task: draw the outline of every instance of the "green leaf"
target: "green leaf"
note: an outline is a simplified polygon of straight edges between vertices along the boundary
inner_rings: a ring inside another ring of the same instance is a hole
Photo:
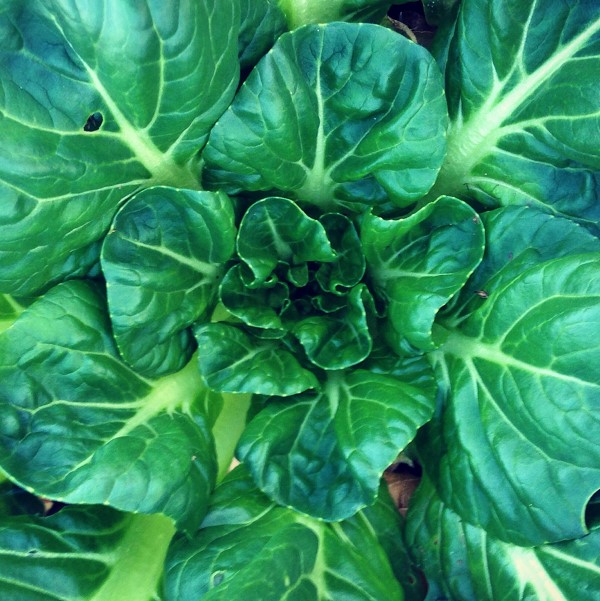
[[[536,206],[555,214],[568,216],[596,229],[600,215],[597,190],[600,185],[600,148],[597,76],[600,66],[600,3],[590,0],[558,4],[544,0],[504,0],[491,4],[486,0],[464,0],[461,4],[456,31],[447,67],[448,96],[451,124],[448,136],[448,154],[431,198],[444,194],[472,198],[489,206],[518,204]]]
[[[482,258],[484,246],[484,231],[477,214],[463,202],[450,197],[442,197],[408,217],[396,220],[385,220],[369,214],[365,216],[361,230],[361,238],[367,263],[367,270],[376,290],[387,302],[387,340],[398,354],[411,353],[411,345],[422,352],[436,348],[432,335],[432,326],[438,312],[465,283]]]
[[[278,37],[287,30],[287,24],[283,13],[276,0],[240,0],[241,14],[240,32],[238,41],[240,65],[242,69],[251,69],[258,61],[273,45]]]
[[[450,324],[456,324],[467,314],[479,307],[493,291],[518,276],[522,271],[535,264],[551,259],[579,253],[600,252],[600,240],[574,222],[562,218],[558,218],[531,207],[505,207],[484,213],[480,216],[486,233],[486,247],[483,260],[462,290],[455,304],[451,308],[450,317],[444,320]]]
[[[587,501],[600,486],[600,449],[597,443],[600,424],[596,409],[600,400],[600,373],[591,367],[600,362],[600,260],[597,252],[535,263],[493,291],[483,305],[450,331],[444,345],[431,356],[437,364],[445,399],[443,413],[432,422],[419,442],[419,453],[444,502],[465,520],[488,531],[493,537],[517,544],[534,545],[582,536],[588,532],[583,517]]]
[[[222,323],[201,324],[194,330],[199,346],[198,361],[201,374],[211,389],[223,392],[249,393],[286,396],[300,393],[308,389],[317,388],[319,384],[315,376],[299,364],[293,354],[283,348],[277,340],[262,340],[251,335],[234,326]]]
[[[191,540],[179,536],[171,548],[167,560],[165,595],[166,601],[230,601],[298,599],[309,601],[331,601],[345,599],[360,601],[403,601],[402,591],[392,572],[389,562],[368,520],[361,515],[341,524],[326,524],[300,515],[287,508],[276,506],[257,490],[243,468],[237,468],[217,490],[211,508],[198,534]],[[396,529],[396,537],[401,536],[395,524],[386,521],[386,528]]]
[[[226,274],[220,286],[220,298],[223,305],[231,315],[237,317],[250,326],[264,328],[283,329],[283,324],[280,317],[281,313],[289,301],[289,290],[287,285],[275,279],[269,282],[264,282],[258,287],[248,287],[242,274],[245,266],[241,264],[233,266]],[[252,275],[247,279],[252,280]]]
[[[344,519],[374,502],[382,473],[414,437],[418,428],[430,419],[434,410],[435,390],[429,365],[422,357],[404,361],[402,377],[388,375],[360,369],[329,373],[322,393],[312,392],[288,399],[271,399],[249,424],[240,439],[237,454],[251,472],[259,488],[275,501],[309,515],[331,521]]]
[[[47,518],[25,516],[3,519],[0,523],[0,596],[8,601],[114,601],[121,598],[130,601],[158,601],[160,597],[157,591],[169,542],[174,532],[173,524],[163,516],[154,516],[123,514],[106,507],[79,508],[68,507]]]
[[[541,601],[594,601],[600,594],[600,525],[596,524],[587,536],[572,541],[528,547],[523,547],[501,541],[480,528],[469,524],[442,502],[429,480],[425,478],[413,498],[407,518],[406,536],[416,563],[424,572],[430,586],[431,599],[447,598],[457,601],[495,601],[501,597],[504,601],[520,601],[524,599],[533,599]]]
[[[0,333],[9,328],[23,311],[24,307],[19,300],[16,299],[9,295],[4,295],[0,294]]]
[[[31,294],[64,277],[84,275],[98,257],[98,240],[105,234],[121,201],[142,187],[158,184],[198,187],[199,172],[198,153],[206,141],[208,132],[234,95],[238,80],[237,44],[239,9],[237,2],[222,3],[218,0],[180,0],[177,11],[157,0],[140,3],[92,2],[81,0],[53,0],[47,3],[10,1],[0,14],[0,68],[3,92],[0,98],[0,127],[3,135],[0,151],[0,223],[1,291],[19,295]]]
[[[335,213],[329,213],[322,216],[320,220],[326,232],[331,245],[336,254],[335,261],[328,263],[323,263],[316,272],[316,279],[322,290],[342,295],[345,289],[353,287],[361,281],[365,271],[365,260],[359,236],[352,222],[345,216]]]
[[[426,50],[383,27],[365,24],[332,23],[327,25],[311,25],[283,35],[247,79],[230,107],[212,131],[204,153],[206,168],[203,175],[207,184],[235,193],[241,190],[279,190],[291,194],[301,202],[318,205],[323,211],[362,210],[366,207],[391,201],[402,206],[412,203],[428,192],[435,179],[444,155],[447,117],[441,77],[433,60]]]
[[[195,342],[189,326],[214,305],[219,281],[223,274],[225,264],[234,253],[235,230],[233,209],[227,196],[222,193],[200,192],[155,186],[139,193],[120,210],[102,247],[102,269],[107,282],[107,291],[111,320],[116,341],[122,356],[138,372],[152,377],[179,370],[188,362],[195,347]]]
[[[259,285],[268,279],[280,262],[292,266],[310,261],[325,262],[334,260],[336,254],[332,249],[325,230],[319,222],[307,216],[294,202],[284,198],[269,197],[252,205],[245,214],[240,225],[237,242],[238,255],[251,269]]]
[[[331,370],[343,369],[357,364],[366,358],[372,349],[372,338],[368,328],[367,318],[369,313],[373,313],[370,306],[374,303],[366,286],[360,285],[353,288],[344,298],[344,305],[341,309],[321,315],[316,315],[300,319],[289,329],[297,337],[304,349],[309,360],[314,364],[324,369]]]
[[[356,21],[361,22],[372,21],[377,22],[383,17],[392,3],[388,0],[329,0],[325,2],[318,0],[276,0],[284,12],[290,29],[296,28],[309,23],[324,23],[334,21]],[[409,1],[401,0],[398,4]]]
[[[216,468],[213,445],[202,407],[206,392],[193,361],[181,371],[157,380],[148,380],[139,376],[120,361],[111,336],[105,300],[95,287],[85,282],[69,282],[55,287],[24,312],[14,325],[0,336],[0,410],[3,416],[0,426],[0,465],[15,482],[38,495],[69,503],[106,504],[126,511],[166,514],[185,530],[193,530],[201,519],[214,481]]]

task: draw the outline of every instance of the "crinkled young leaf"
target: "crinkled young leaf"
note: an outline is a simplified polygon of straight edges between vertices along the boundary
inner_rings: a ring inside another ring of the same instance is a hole
[[[432,336],[432,327],[438,311],[462,287],[482,259],[484,245],[484,232],[478,216],[467,204],[450,197],[441,197],[408,217],[396,220],[385,220],[370,214],[365,216],[361,229],[361,238],[367,262],[367,269],[376,289],[387,300],[387,339],[397,353],[411,352],[411,346],[421,351],[433,350],[435,346]]]
[[[372,21],[376,22],[382,19],[392,2],[388,0],[329,0],[325,3],[321,0],[276,0],[279,5],[284,12],[290,29],[296,28],[307,23],[322,23],[334,21],[354,21],[363,22]],[[410,0],[401,0],[395,4],[401,4]]]
[[[179,370],[188,362],[195,347],[195,342],[189,326],[216,302],[217,288],[226,263],[234,253],[235,231],[233,207],[224,193],[202,192],[162,187],[154,187],[140,192],[120,210],[104,242],[102,252],[102,269],[107,282],[107,291],[112,327],[119,350],[124,359],[141,374],[153,377]]]
[[[365,259],[359,236],[352,222],[345,216],[335,213],[329,213],[322,216],[320,220],[326,232],[331,245],[336,254],[335,261],[328,263],[323,263],[316,272],[316,280],[324,291],[340,294],[346,289],[355,286],[361,281],[365,271]]]
[[[535,205],[549,212],[569,216],[596,229],[600,215],[598,192],[600,184],[600,116],[598,110],[598,72],[600,68],[600,4],[595,0],[556,3],[551,0],[463,0],[446,73],[451,124],[448,137],[448,154],[431,198],[441,193],[473,198],[488,205]]]
[[[159,601],[160,595],[158,589],[168,545],[174,532],[173,524],[163,516],[122,514],[109,507],[66,507],[56,514],[46,518],[27,516],[3,518],[0,525],[0,597],[7,601],[112,601],[119,599],[130,601]]]
[[[312,392],[288,399],[271,399],[246,428],[238,445],[237,456],[247,465],[260,489],[277,502],[309,515],[331,521],[347,518],[374,501],[382,473],[414,437],[418,428],[431,419],[435,401],[435,388],[430,368],[426,360],[420,357],[404,361],[401,377],[358,369],[330,373],[321,393]]]
[[[520,601],[524,599],[533,599],[541,601],[595,601],[600,595],[600,524],[596,523],[587,536],[566,542],[529,547],[523,547],[501,541],[480,528],[469,524],[442,502],[429,480],[424,479],[412,500],[407,519],[406,537],[416,563],[427,576],[431,599],[446,598],[458,601],[495,601],[500,598],[504,601]]]
[[[238,80],[237,39],[239,23],[239,3],[216,0],[179,0],[175,5],[157,0],[129,2],[74,0],[52,0],[44,2],[8,0],[0,13],[0,72],[3,78],[0,99],[0,128],[3,134],[0,149],[0,264],[0,290],[17,295],[31,294],[66,276],[84,275],[98,257],[99,243],[122,200],[143,186],[158,184],[198,187],[198,152],[205,142],[207,133],[234,96]]]
[[[447,115],[440,74],[437,65],[425,49],[382,27],[365,24],[332,23],[325,25],[310,25],[282,36],[249,76],[232,104],[213,129],[204,153],[206,168],[203,176],[207,184],[235,193],[241,190],[279,190],[291,194],[301,202],[319,205],[322,210],[361,210],[369,206],[392,202],[404,206],[422,197],[432,186],[444,156]]]
[[[278,280],[274,280],[270,282],[263,282],[260,287],[251,287],[247,285],[242,275],[245,266],[237,263],[226,274],[220,287],[220,299],[227,311],[248,325],[256,327],[282,329],[283,325],[280,316],[282,311],[289,301],[289,289],[286,284]]]
[[[238,468],[223,482],[214,495],[211,508],[200,530],[192,540],[182,537],[176,539],[168,555],[165,590],[165,601],[232,601],[298,599],[309,601],[334,601],[345,599],[360,601],[401,601],[404,596],[392,572],[389,561],[367,516],[360,514],[347,522],[331,525],[302,516],[286,508],[275,505],[256,488],[243,468]],[[379,525],[394,530],[399,539],[400,533],[394,520],[387,519]]]
[[[278,37],[287,30],[287,23],[284,15],[276,0],[240,0],[241,18],[239,38],[238,40],[240,65],[242,69],[251,69],[258,61],[273,45]]]
[[[372,338],[369,331],[367,319],[373,300],[365,285],[355,286],[343,299],[344,307],[336,311],[299,319],[290,329],[302,345],[309,360],[314,364],[324,369],[331,370],[343,369],[358,364],[368,356],[372,347]]]
[[[250,268],[259,284],[267,280],[280,262],[292,266],[309,261],[325,262],[334,260],[336,254],[332,249],[325,230],[320,222],[309,217],[292,200],[276,197],[270,197],[253,204],[245,214],[240,225],[236,248],[240,257]]]
[[[127,511],[166,514],[185,530],[193,530],[201,519],[214,481],[216,468],[212,438],[202,409],[206,392],[193,361],[181,371],[157,380],[145,380],[121,362],[111,336],[105,300],[96,287],[86,282],[69,282],[55,287],[25,311],[10,329],[0,337],[0,465],[13,480],[36,494],[70,503],[105,504]]]
[[[213,390],[224,392],[250,393],[285,396],[294,395],[309,389],[317,388],[319,384],[314,374],[302,367],[292,353],[282,347],[279,341],[257,338],[232,325],[220,323],[201,324],[194,330],[198,343],[198,362],[201,374],[209,387]]]
[[[448,329],[446,343],[433,355],[444,390],[444,411],[426,427],[426,435],[419,440],[420,455],[444,502],[469,523],[484,528],[493,537],[518,544],[533,545],[579,537],[587,533],[583,515],[587,501],[600,486],[600,416],[600,372],[593,367],[600,363],[600,260],[598,252],[548,260],[523,271],[494,290],[483,304],[460,324]]]

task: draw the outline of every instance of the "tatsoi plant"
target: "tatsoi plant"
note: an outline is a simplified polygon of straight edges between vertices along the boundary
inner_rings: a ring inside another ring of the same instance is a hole
[[[425,14],[439,26],[431,52],[378,23],[390,4],[378,1],[294,2],[267,0],[4,0],[0,14],[0,598],[12,601],[129,601],[422,600],[591,601],[600,597],[600,264],[600,4],[595,0],[425,1]],[[395,509],[380,478],[399,457],[424,471],[404,522]],[[241,465],[229,472],[234,452]]]

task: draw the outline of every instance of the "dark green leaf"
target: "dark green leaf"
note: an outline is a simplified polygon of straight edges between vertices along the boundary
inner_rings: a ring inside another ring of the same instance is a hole
[[[447,117],[440,74],[431,56],[422,48],[385,28],[366,24],[331,23],[327,25],[307,26],[281,37],[244,83],[234,102],[212,131],[204,155],[206,166],[204,176],[207,183],[233,191],[279,190],[288,192],[304,203],[316,204],[323,210],[337,210],[340,206],[354,211],[392,200],[403,207],[425,195],[434,182],[444,155]]]
[[[309,217],[293,202],[285,198],[271,197],[253,204],[245,214],[241,222],[237,242],[237,247],[240,258],[246,262],[253,272],[258,284],[266,281],[280,262],[292,266],[309,261],[325,262],[334,260],[336,254],[332,249],[324,228],[319,222]]]
[[[357,364],[367,357],[372,347],[372,339],[368,329],[367,316],[373,301],[365,285],[355,286],[344,298],[344,307],[334,312],[299,319],[289,330],[298,338],[304,349],[309,360],[316,365],[324,369],[332,370],[343,369]]]
[[[335,261],[328,263],[323,263],[316,272],[316,279],[323,290],[335,293],[342,293],[345,288],[351,288],[360,282],[365,272],[365,260],[359,237],[353,224],[347,217],[334,213],[330,213],[321,217],[320,221],[324,227],[331,245],[336,254]]]
[[[198,326],[195,331],[199,347],[198,356],[200,372],[211,389],[224,392],[249,393],[286,396],[297,394],[305,390],[318,387],[318,381],[312,373],[301,366],[292,353],[288,351],[276,340],[259,339],[234,326],[222,323],[213,323]]]
[[[431,197],[443,194],[475,199],[490,206],[515,204],[537,206],[548,212],[574,218],[597,230],[600,217],[598,194],[600,183],[600,114],[598,110],[598,72],[600,68],[600,4],[595,0],[557,3],[546,0],[507,0],[491,3],[487,0],[463,0],[460,10],[446,75],[451,124],[448,137],[448,154]]]
[[[417,564],[425,573],[431,589],[428,598],[461,601],[498,601],[521,601],[525,599],[555,601],[595,601],[600,595],[600,528],[597,524],[587,536],[572,541],[529,547],[522,547],[501,541],[480,528],[470,525],[443,503],[429,480],[424,479],[412,500],[407,519],[407,539]]]
[[[260,489],[277,502],[313,516],[333,521],[347,518],[374,501],[383,471],[414,437],[418,428],[430,419],[434,408],[435,390],[429,366],[422,357],[405,361],[402,378],[363,370],[330,373],[321,393],[308,393],[288,399],[271,399],[247,427],[240,441],[237,454],[247,465]]]
[[[235,232],[233,211],[230,201],[223,193],[201,192],[160,187],[143,190],[126,204],[117,215],[102,250],[102,268],[107,281],[107,290],[111,320],[116,341],[123,358],[142,375],[155,376],[178,371],[188,362],[196,344],[188,327],[215,303],[218,284],[226,263],[234,253]]]
[[[278,37],[287,30],[287,24],[283,13],[276,0],[240,0],[241,12],[241,21],[239,39],[239,57],[241,69],[251,69],[258,61],[272,46]]]
[[[141,187],[158,184],[198,187],[200,151],[211,127],[232,99],[238,80],[237,41],[239,17],[238,3],[218,0],[179,0],[176,9],[159,0],[140,2],[92,2],[81,0],[52,0],[48,2],[8,2],[0,13],[0,68],[3,92],[0,96],[0,196],[2,200],[0,250],[0,290],[13,294],[30,294],[66,276],[84,275],[97,259],[99,250],[98,241],[106,232],[121,201]]]
[[[201,518],[214,481],[216,468],[212,439],[202,409],[206,392],[193,361],[179,372],[157,380],[147,380],[137,375],[120,361],[111,336],[105,300],[95,287],[83,282],[70,282],[55,287],[24,312],[11,328],[0,336],[0,464],[15,482],[38,495],[70,503],[105,504],[124,510],[146,513],[162,513],[172,518],[184,529],[193,530]]]
[[[239,264],[232,267],[225,276],[220,288],[220,299],[227,311],[251,327],[282,329],[283,325],[279,316],[289,300],[289,290],[285,284],[277,280],[268,283],[264,283],[259,287],[251,287],[247,286],[242,275],[245,266]]]
[[[420,454],[445,503],[467,521],[482,528],[496,538],[518,544],[533,545],[583,536],[587,531],[583,516],[587,501],[600,486],[600,421],[596,409],[600,400],[600,372],[592,367],[600,363],[600,261],[598,252],[549,260],[532,266],[506,282],[461,323],[450,329],[445,343],[434,355],[445,397],[444,411],[427,428],[427,434],[419,442]]]
[[[173,524],[163,516],[154,516],[123,514],[106,507],[79,508],[69,507],[48,518],[19,517],[1,520],[0,525],[0,597],[7,601],[113,601],[117,600],[138,601],[159,601],[158,588],[168,544],[174,532]]]
[[[257,490],[243,469],[238,468],[219,487],[202,528],[194,539],[179,538],[172,547],[167,560],[166,601],[231,601],[299,599],[310,601],[335,601],[345,599],[360,601],[402,601],[403,594],[391,570],[388,558],[379,543],[368,519],[357,515],[352,524],[326,524],[300,515],[286,508],[276,506]],[[385,528],[396,529],[396,537],[401,536],[394,522],[386,519]]]
[[[385,220],[372,215],[365,216],[361,230],[361,237],[367,262],[367,269],[376,289],[387,301],[388,322],[387,338],[395,351],[401,354],[411,351],[411,345],[421,351],[433,350],[436,346],[432,337],[432,327],[438,311],[463,286],[482,258],[484,246],[484,232],[478,216],[467,204],[450,197],[442,197],[408,217],[396,220]]]

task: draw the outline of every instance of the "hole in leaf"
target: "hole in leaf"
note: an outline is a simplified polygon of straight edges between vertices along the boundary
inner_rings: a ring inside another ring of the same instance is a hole
[[[211,576],[211,587],[215,587],[221,584],[223,581],[225,577],[225,572],[223,571],[215,571]]]
[[[600,489],[593,494],[588,503],[585,510],[585,521],[588,528],[591,528],[600,524]]]
[[[103,122],[103,115],[99,112],[93,112],[88,118],[83,128],[85,132],[90,132],[97,131],[101,126]]]

